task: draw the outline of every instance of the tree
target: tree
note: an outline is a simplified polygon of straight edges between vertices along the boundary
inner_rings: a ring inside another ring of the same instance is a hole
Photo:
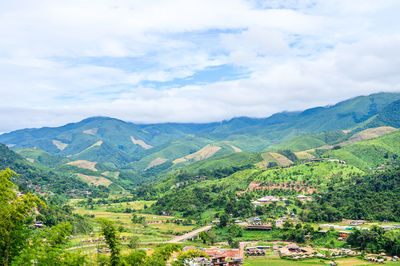
[[[139,238],[136,236],[132,236],[130,240],[129,241],[128,247],[132,249],[136,249],[139,245]]]
[[[243,230],[241,226],[234,224],[233,224],[228,227],[228,232],[229,232],[231,236],[236,237],[241,237],[243,234]]]
[[[206,244],[208,242],[209,236],[207,231],[203,231],[199,233],[199,236],[203,243]]]
[[[145,261],[147,256],[145,250],[139,249],[140,250],[135,250],[133,251],[128,255],[124,257],[124,261],[129,265],[145,265]]]
[[[120,261],[120,240],[118,232],[116,228],[112,223],[111,221],[105,219],[101,219],[100,222],[102,234],[103,234],[105,238],[105,242],[106,242],[110,250],[111,250],[110,262],[111,266],[118,265]]]
[[[207,232],[208,231],[204,231],[199,233],[199,236],[204,244],[210,243],[208,244],[214,244],[215,240],[215,235],[214,233],[209,231]]]
[[[7,169],[0,172],[0,265],[7,265],[11,263],[12,258],[18,255],[27,243],[26,242],[28,235],[28,230],[25,222],[27,218],[33,214],[35,208],[39,206],[45,207],[45,203],[37,197],[29,193],[19,196],[17,194],[15,185],[10,181],[15,177],[19,176],[13,171]]]
[[[228,243],[231,248],[239,248],[239,241],[234,239],[231,237],[228,238]]]
[[[283,225],[283,229],[286,230],[291,230],[289,229],[293,228],[293,224],[287,220],[286,220],[284,224]]]
[[[229,218],[228,213],[227,215],[224,211],[223,213],[221,213],[219,217],[220,221],[219,225],[220,227],[224,227],[228,224],[230,219]]]
[[[136,224],[144,224],[145,220],[145,217],[143,216],[139,217],[135,214],[133,214],[132,217],[132,222]]]

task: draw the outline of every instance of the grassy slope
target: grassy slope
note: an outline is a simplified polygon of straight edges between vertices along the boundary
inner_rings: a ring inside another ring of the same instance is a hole
[[[345,179],[357,175],[361,175],[365,173],[354,166],[348,166],[340,164],[336,162],[314,162],[312,163],[304,164],[282,169],[271,169],[260,172],[256,175],[253,175],[253,181],[274,183],[278,184],[282,182],[301,182],[308,185],[308,186],[320,189],[324,189],[325,185],[330,178],[334,176],[340,176]]]
[[[391,160],[392,156],[400,155],[400,130],[392,133],[374,139],[363,141],[345,146],[340,149],[327,152],[324,156],[336,158],[344,160],[348,163],[356,166],[360,168],[369,168],[378,166]]]

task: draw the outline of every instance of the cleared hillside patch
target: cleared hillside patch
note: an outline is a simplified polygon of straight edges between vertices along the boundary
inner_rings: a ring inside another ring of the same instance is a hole
[[[70,165],[75,166],[80,168],[87,169],[94,171],[98,171],[97,170],[95,167],[97,163],[98,162],[93,162],[85,160],[76,160],[78,161],[73,161],[66,164]]]
[[[271,152],[270,155],[277,161],[279,165],[287,166],[293,164],[293,162],[283,155],[279,154],[280,153],[275,153]]]
[[[144,169],[146,170],[151,168],[162,164],[168,161],[168,159],[163,158],[159,158],[159,157],[150,162],[148,166]]]
[[[222,142],[228,145],[236,152],[242,152],[242,149],[239,148],[233,145],[232,145],[230,141],[224,141]]]
[[[75,174],[84,182],[89,183],[87,184],[92,184],[96,186],[98,186],[100,185],[108,187],[108,186],[113,183],[108,179],[104,177],[96,176],[92,176],[86,175],[79,173]]]
[[[150,149],[154,147],[146,143],[142,140],[138,139],[136,139],[132,136],[130,136],[131,140],[133,144],[138,145],[145,149]]]
[[[93,129],[84,130],[83,133],[91,135],[94,135],[98,132],[98,128],[91,128]]]
[[[271,152],[265,152],[261,154],[261,156],[263,159],[262,161],[256,164],[257,167],[262,168],[267,168],[271,162],[273,162],[278,163],[275,158],[269,153]]]
[[[339,144],[341,146],[342,146],[354,143],[365,140],[376,138],[386,134],[391,133],[395,131],[397,131],[397,129],[392,127],[379,127],[375,128],[371,128],[367,129],[355,134],[352,136],[346,141]]]
[[[57,140],[52,140],[52,143],[61,151],[65,149],[68,145],[68,144],[62,142]]]
[[[104,176],[109,177],[117,179],[118,178],[120,173],[119,171],[115,172],[106,171],[101,174]]]
[[[198,161],[206,159],[211,157],[212,156],[222,148],[220,147],[209,144],[204,147],[196,152],[181,158],[177,159],[172,162],[175,164],[182,163],[188,161]]]
[[[294,153],[298,159],[303,160],[314,159],[315,157],[311,154],[306,151],[301,151],[299,152],[294,152]]]

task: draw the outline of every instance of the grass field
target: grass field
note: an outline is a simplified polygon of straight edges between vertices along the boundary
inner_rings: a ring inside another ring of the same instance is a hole
[[[78,199],[76,199],[69,202],[75,207],[75,212],[81,215],[90,216],[94,226],[94,238],[99,237],[100,231],[97,218],[105,218],[114,222],[115,226],[122,227],[121,235],[126,237],[137,236],[140,242],[160,242],[169,240],[173,238],[177,235],[183,234],[193,230],[195,226],[186,226],[169,222],[175,217],[169,216],[163,216],[140,213],[140,210],[143,210],[145,205],[150,207],[155,201],[134,201],[108,204],[100,206],[96,204],[92,209],[81,205]],[[140,217],[145,216],[145,224],[136,224],[132,223],[132,213],[128,213],[124,212],[127,208],[136,210],[135,214]],[[92,238],[88,236],[83,236],[77,239],[74,239],[73,246],[78,246],[83,245],[81,240]]]

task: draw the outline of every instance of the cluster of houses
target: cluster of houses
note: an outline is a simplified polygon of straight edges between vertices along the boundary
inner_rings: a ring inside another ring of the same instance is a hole
[[[385,261],[382,257],[381,259],[370,257],[368,257],[364,260],[371,262],[384,264],[385,262]]]
[[[191,259],[185,262],[187,265],[212,266],[216,265],[225,266],[234,266],[243,264],[243,258],[240,258],[240,254],[239,249],[233,249],[209,248],[205,248],[190,246],[183,247],[183,251],[194,249],[198,249],[204,251],[210,258],[209,260],[205,258],[201,257]]]
[[[74,198],[86,197],[90,196],[93,192],[91,191],[86,191],[88,190],[82,191],[77,189],[73,189],[69,191],[64,192]]]
[[[285,198],[281,198],[273,196],[265,196],[263,197],[258,199],[251,202],[255,207],[267,204],[274,202],[286,201],[289,199]],[[299,195],[295,198],[301,201],[311,201],[313,197],[309,196],[303,195]]]
[[[229,261],[227,261],[225,257],[216,257],[209,259],[202,257],[196,257],[198,258],[186,259],[185,261],[185,265],[194,266],[236,266],[243,265],[243,259],[237,259]]]
[[[269,246],[257,246],[255,247],[246,247],[245,255],[248,256],[265,256],[267,251],[268,251],[272,248]]]
[[[343,257],[360,255],[362,253],[347,249],[343,249],[331,252],[332,253],[327,254],[323,254],[315,252],[312,248],[306,247],[300,247],[295,244],[290,244],[286,246],[281,248],[280,247],[279,253],[281,257],[289,257],[296,260],[300,259],[315,258],[338,258]]]

